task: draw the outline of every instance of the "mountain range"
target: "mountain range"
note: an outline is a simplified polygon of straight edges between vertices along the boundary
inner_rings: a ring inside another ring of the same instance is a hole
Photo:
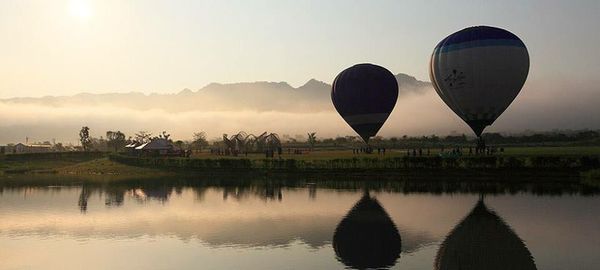
[[[165,131],[180,139],[190,139],[195,132],[205,131],[210,139],[219,139],[224,133],[234,134],[242,130],[250,133],[275,132],[281,135],[300,135],[316,131],[321,138],[356,134],[334,109],[330,99],[331,84],[312,79],[301,86],[294,87],[285,82],[272,82],[212,83],[196,90],[186,89],[169,94],[146,94],[138,92],[97,94],[83,93],[70,96],[50,96],[35,98],[20,98],[0,99],[0,144],[30,141],[46,141],[54,139],[58,141],[77,143],[81,126],[90,126],[93,137],[105,136],[107,130],[119,130],[129,135],[142,130],[157,133]],[[520,132],[524,130],[583,129],[595,129],[600,128],[596,115],[600,114],[598,84],[588,84],[575,81],[560,83],[532,78],[525,85],[518,97],[492,126],[486,129],[487,132]],[[421,135],[460,133],[472,134],[467,125],[448,108],[435,92],[431,84],[405,74],[400,73],[395,76],[399,84],[399,98],[390,116],[378,134],[384,136]]]
[[[318,111],[328,111],[332,109],[330,97],[331,85],[315,79],[311,79],[301,86],[296,88],[285,82],[269,82],[263,81],[222,84],[218,83],[212,83],[198,90],[185,89],[177,93],[171,94],[146,94],[138,92],[97,94],[83,93],[70,96],[50,96],[35,98],[28,97],[4,99],[0,102],[12,104],[30,104],[54,107],[77,106],[104,106],[123,107],[138,110],[145,110],[160,109],[171,112],[198,111],[242,111],[246,110],[259,111],[313,112]],[[400,97],[408,93],[423,93],[432,86],[429,82],[425,82],[403,73],[395,75],[399,85]]]

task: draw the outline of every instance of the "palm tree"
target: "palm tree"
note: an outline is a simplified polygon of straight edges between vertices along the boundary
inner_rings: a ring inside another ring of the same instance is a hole
[[[307,133],[308,137],[308,140],[307,140],[310,146],[311,150],[311,152],[314,148],[314,144],[315,145],[317,141],[316,132],[309,132],[311,133]]]

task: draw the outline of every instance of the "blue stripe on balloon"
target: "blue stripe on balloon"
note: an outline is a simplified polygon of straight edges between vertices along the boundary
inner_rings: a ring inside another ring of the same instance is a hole
[[[510,32],[503,29],[494,27],[486,26],[478,26],[466,28],[451,35],[442,41],[440,45],[446,46],[449,45],[456,44],[473,41],[484,40],[505,40],[509,39],[516,40],[520,40],[517,36]]]
[[[435,54],[444,53],[466,49],[476,48],[483,47],[500,46],[519,47],[525,48],[525,46],[520,40],[508,39],[490,39],[486,40],[480,40],[442,46],[441,48],[436,48]]]

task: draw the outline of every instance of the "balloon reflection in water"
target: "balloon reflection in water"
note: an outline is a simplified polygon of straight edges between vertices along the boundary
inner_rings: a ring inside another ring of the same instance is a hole
[[[365,193],[338,225],[333,236],[333,247],[337,256],[337,259],[349,267],[359,269],[385,268],[393,266],[400,256],[401,250],[401,237],[395,225],[385,210],[376,199]]]
[[[443,242],[438,251],[435,262],[434,269],[439,270],[479,270],[483,269],[490,270],[525,270],[536,269],[536,267],[531,254],[523,242],[515,232],[493,211],[489,210],[481,198],[473,209],[450,233]]]

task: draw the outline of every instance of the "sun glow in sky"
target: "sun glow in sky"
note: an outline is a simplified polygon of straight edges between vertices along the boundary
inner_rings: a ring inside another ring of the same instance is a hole
[[[83,0],[71,0],[68,6],[69,14],[74,17],[85,20],[89,19],[92,15],[92,11],[91,6],[89,1]]]
[[[600,0],[569,1],[549,0],[481,2],[474,6],[471,0],[441,1],[358,1],[337,0],[325,1],[268,0],[228,1],[188,0],[167,1],[155,0],[1,0],[0,5],[0,39],[9,41],[0,43],[0,98],[24,96],[69,95],[84,92],[98,93],[139,91],[144,92],[172,93],[185,88],[198,89],[212,82],[284,81],[298,87],[313,78],[330,83],[340,71],[356,63],[369,62],[384,66],[394,73],[406,73],[428,81],[428,62],[433,48],[441,39],[454,32],[473,25],[490,25],[504,28],[518,35],[528,47],[531,59],[529,80],[566,79],[579,82],[589,82],[597,78],[600,54],[596,53],[600,35],[595,29],[600,25]]]

